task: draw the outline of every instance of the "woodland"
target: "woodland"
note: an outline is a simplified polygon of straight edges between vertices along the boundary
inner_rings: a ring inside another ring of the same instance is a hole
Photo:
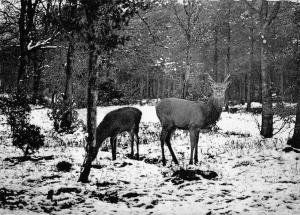
[[[297,214],[300,210],[299,182],[300,113],[300,4],[297,0],[285,1],[247,0],[87,0],[0,0],[0,152],[2,167],[0,171],[0,213],[7,214],[67,214],[95,214],[101,212],[105,214],[282,214]],[[214,95],[213,82],[226,84],[223,111],[219,120],[208,128],[200,132],[199,145],[199,164],[188,165],[192,137],[186,131],[176,130],[171,140],[179,161],[174,165],[167,149],[167,167],[160,148],[160,133],[163,129],[155,108],[162,99],[171,97],[206,103]],[[130,148],[130,135],[123,133],[117,137],[117,160],[110,158],[113,145],[106,139],[96,153],[92,149],[97,143],[96,128],[107,113],[123,106],[132,106],[140,110],[142,115],[139,129],[141,157],[133,157],[127,153]]]

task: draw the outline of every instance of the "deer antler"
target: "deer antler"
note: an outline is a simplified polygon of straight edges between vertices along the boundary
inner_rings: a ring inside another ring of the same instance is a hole
[[[204,73],[207,75],[208,79],[209,82],[214,83],[215,83],[214,79],[211,77],[209,73]]]
[[[226,83],[230,77],[230,73],[229,75],[228,73],[223,82],[224,83]]]

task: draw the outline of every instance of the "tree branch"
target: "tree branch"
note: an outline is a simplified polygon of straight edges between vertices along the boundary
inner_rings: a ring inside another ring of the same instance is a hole
[[[253,13],[259,13],[259,11],[251,4],[249,0],[242,0],[248,7]]]
[[[16,5],[10,2],[11,1],[3,0],[2,4],[8,4],[16,10],[20,11],[20,8],[16,7]]]
[[[176,18],[178,21],[178,23],[182,29],[183,30],[186,32],[188,30],[186,30],[184,25],[178,14],[178,12],[174,3],[172,3],[173,9],[174,9],[174,13],[176,17]]]
[[[40,41],[39,41],[35,44],[33,46],[33,41],[31,40],[27,46],[27,50],[30,51],[32,51],[36,49],[49,47],[51,46],[48,46],[49,43],[61,33],[59,32],[57,32],[57,33],[53,35],[47,39]],[[51,48],[53,48],[52,46]]]
[[[149,32],[149,33],[151,36],[155,45],[161,47],[168,49],[169,48],[161,44],[158,44],[156,40],[157,40],[157,36],[155,36],[151,29],[150,25],[149,24],[146,20],[146,19],[141,16],[139,12],[137,12],[137,14],[139,17],[143,22],[146,26]]]
[[[281,1],[277,1],[273,7],[272,11],[270,15],[267,20],[267,24],[268,26],[272,24],[273,21],[276,17],[279,11],[281,3]]]

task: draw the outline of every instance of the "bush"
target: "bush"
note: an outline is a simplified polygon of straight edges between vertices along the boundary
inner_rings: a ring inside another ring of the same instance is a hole
[[[115,82],[111,79],[108,79],[108,80],[101,82],[98,86],[98,105],[120,104],[123,102],[125,102],[120,99],[124,97],[124,93],[121,90],[117,89]]]
[[[20,126],[28,122],[29,120],[29,116],[31,109],[29,105],[29,101],[26,95],[25,95],[21,93],[19,94],[14,94],[11,96],[1,97],[0,103],[1,108],[1,112],[7,117],[7,123],[11,126],[12,132]]]
[[[29,100],[25,93],[16,93],[11,96],[5,97],[1,97],[0,101],[1,105],[1,111],[7,118],[7,123],[10,125],[12,133],[12,139],[13,145],[19,148],[23,151],[25,157],[37,151],[44,143],[44,136],[40,132],[40,128],[37,126],[29,124],[29,118],[31,109],[29,104]]]
[[[71,132],[77,123],[78,121],[78,113],[75,109],[76,103],[72,100],[64,100],[62,95],[61,94],[51,106],[51,110],[47,113],[49,118],[54,121],[54,130],[58,132]]]
[[[20,128],[15,130],[13,134],[13,145],[17,147],[23,151],[25,157],[34,153],[42,146],[44,145],[44,137],[45,136],[40,133],[40,128],[37,126],[29,124],[25,124]]]

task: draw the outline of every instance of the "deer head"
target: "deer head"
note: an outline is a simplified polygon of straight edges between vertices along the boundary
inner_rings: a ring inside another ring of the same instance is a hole
[[[212,90],[212,98],[220,102],[220,105],[224,105],[225,95],[226,90],[230,84],[230,81],[228,81],[230,74],[227,75],[223,82],[219,83],[214,81],[212,77],[207,73],[208,79],[209,84]]]

